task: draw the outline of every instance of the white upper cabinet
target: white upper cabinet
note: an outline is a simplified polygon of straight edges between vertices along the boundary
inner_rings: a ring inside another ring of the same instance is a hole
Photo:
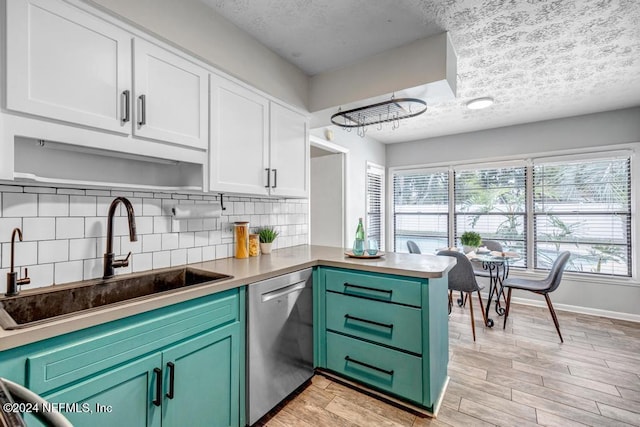
[[[284,197],[308,197],[308,176],[309,154],[306,117],[270,101],[265,97],[239,84],[212,74],[210,78],[211,98],[210,112],[211,118],[210,172],[210,191],[216,191]]]
[[[270,110],[270,159],[271,177],[270,181],[271,195],[277,196],[300,197],[308,197],[309,181],[309,162],[310,158],[307,123],[306,117],[271,101]]]
[[[131,87],[131,36],[126,32],[74,7],[64,3],[48,0],[7,0],[7,109],[120,133],[130,133],[131,124],[123,122],[126,111],[126,93]]]
[[[208,71],[168,51],[139,39],[134,40],[134,81],[135,93],[133,101],[134,109],[134,135],[202,149],[206,149],[208,144],[207,87]]]
[[[211,74],[211,104],[210,109],[211,121],[210,172],[210,189],[214,191],[268,195],[267,178],[269,163],[269,137],[268,133],[269,103],[267,99],[233,82]]]

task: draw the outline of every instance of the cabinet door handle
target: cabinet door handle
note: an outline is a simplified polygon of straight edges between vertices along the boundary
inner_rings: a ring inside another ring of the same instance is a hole
[[[344,318],[348,320],[353,320],[378,326],[388,328],[392,330],[394,326],[393,324],[387,324],[361,318],[349,315],[350,314],[345,314]]]
[[[146,124],[146,96],[141,94],[138,98],[138,118],[139,116],[138,125],[142,126]]]
[[[169,373],[169,390],[166,394],[166,398],[173,399],[174,395],[174,391],[175,371],[175,364],[172,362],[168,362],[167,365]]]
[[[151,402],[156,406],[160,406],[162,402],[162,371],[161,369],[156,367],[154,369],[156,384],[155,395],[155,399]]]
[[[267,173],[267,185],[266,183],[265,188],[270,188],[270,179],[271,175],[270,172],[270,168],[265,168],[265,170]]]
[[[274,175],[273,178],[273,182],[274,182],[272,187],[270,188],[276,188],[277,186],[277,169],[272,169]]]
[[[121,119],[122,123],[125,123],[130,121],[130,91],[128,90],[124,90],[121,95],[122,103],[122,110],[121,108],[122,113],[122,117]]]
[[[392,290],[379,289],[358,285],[353,284],[346,282],[345,281],[344,286],[345,288],[349,287],[359,289],[384,293],[388,293],[390,297],[392,294]]]
[[[352,358],[351,359],[348,355],[346,356],[345,357],[345,361],[360,365],[376,371],[384,373],[391,376],[394,374],[394,370],[386,370],[367,363],[356,360]]]

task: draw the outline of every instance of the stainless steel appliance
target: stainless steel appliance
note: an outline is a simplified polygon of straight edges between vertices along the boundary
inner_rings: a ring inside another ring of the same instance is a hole
[[[250,425],[254,423],[313,375],[312,282],[312,269],[307,269],[270,279],[248,286],[248,304],[247,395],[248,421]]]

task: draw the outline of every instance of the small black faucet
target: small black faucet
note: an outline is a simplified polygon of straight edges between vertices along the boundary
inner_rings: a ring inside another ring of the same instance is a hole
[[[106,251],[104,255],[104,269],[103,280],[114,276],[114,269],[128,266],[131,253],[130,251],[125,259],[115,260],[115,256],[113,252],[113,219],[117,205],[121,202],[123,203],[127,210],[129,230],[129,235],[130,241],[137,241],[136,229],[134,211],[133,207],[130,201],[124,197],[117,197],[112,202],[109,208],[107,223],[107,238]]]
[[[14,228],[12,232],[11,239],[10,271],[7,274],[7,283],[6,296],[13,296],[19,293],[18,289],[18,285],[25,285],[30,283],[30,279],[28,276],[28,271],[25,267],[25,277],[17,280],[17,274],[14,270],[15,248],[15,238],[17,233],[20,241],[23,241],[23,237],[22,232],[20,228]]]

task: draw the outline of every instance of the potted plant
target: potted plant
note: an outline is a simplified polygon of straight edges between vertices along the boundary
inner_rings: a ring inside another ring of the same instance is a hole
[[[463,245],[463,251],[466,253],[470,252],[476,249],[480,246],[482,242],[480,234],[476,232],[472,231],[465,231],[460,237],[461,244]]]
[[[268,226],[258,228],[257,232],[259,236],[261,253],[266,254],[270,254],[271,252],[273,242],[279,234],[274,227]]]

